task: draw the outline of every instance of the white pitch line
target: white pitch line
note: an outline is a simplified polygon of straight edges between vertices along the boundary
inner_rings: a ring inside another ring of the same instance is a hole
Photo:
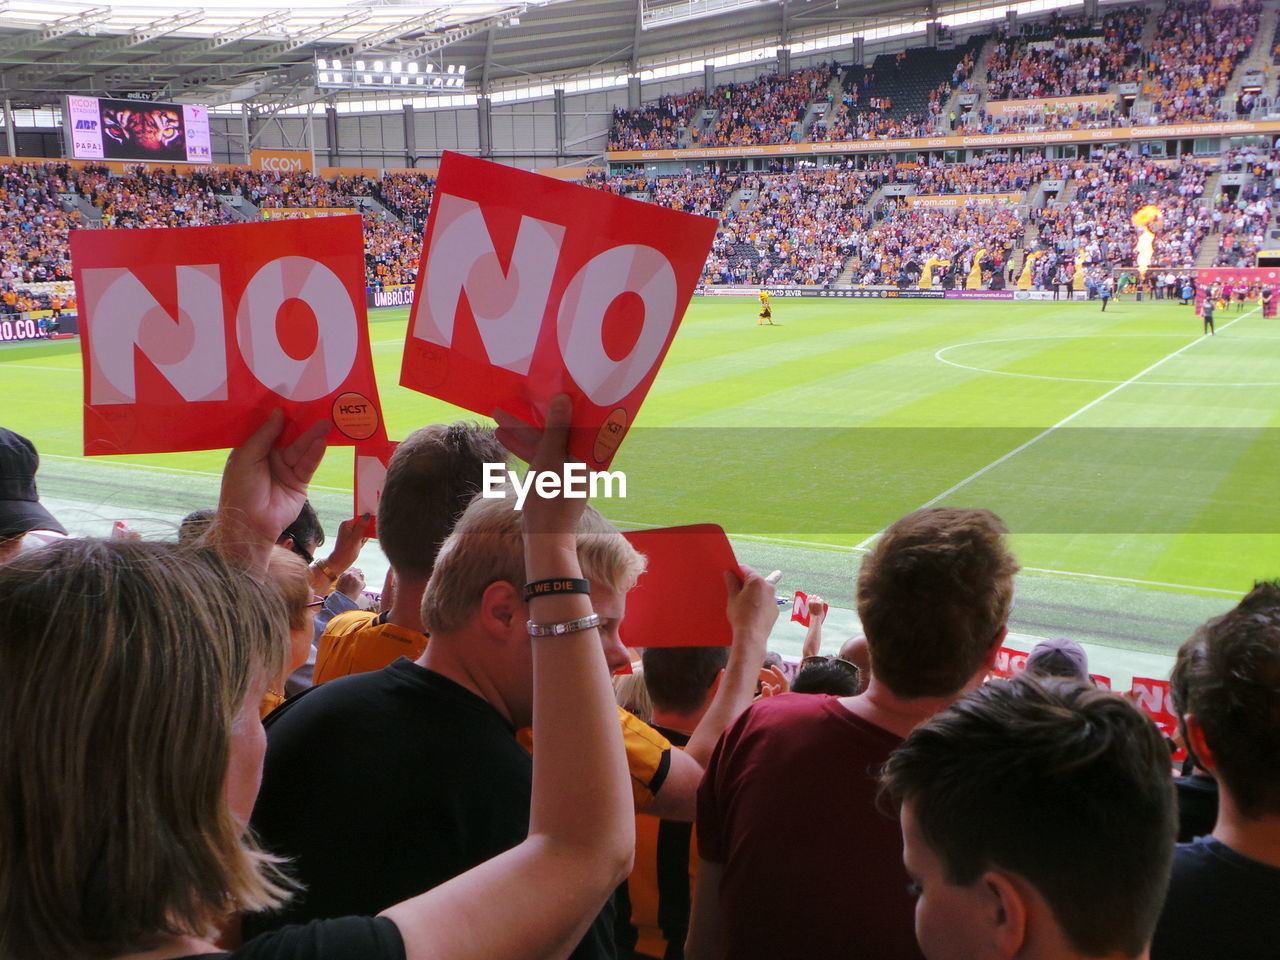
[[[950,487],[916,509],[923,509],[933,506],[1028,448],[1040,440],[1056,431],[1121,390],[1180,354],[1191,346],[1208,339],[1209,334],[1204,334],[1157,361],[1124,382],[1120,383],[1050,427]],[[1261,307],[1256,307],[1224,325],[1224,331],[1234,324],[1258,311]],[[866,547],[888,528],[883,528],[860,542],[857,547]]]
[[[1009,377],[1050,381],[1109,384],[1120,384],[1124,381],[1111,379],[1062,377],[992,369],[973,366],[949,359],[943,355],[951,350],[971,346],[1002,343],[1064,339],[1128,337],[1133,338],[1182,338],[1187,334],[1081,334],[1068,336],[1029,336],[965,342],[944,346],[934,353],[935,360],[962,370]],[[1188,382],[1144,381],[1141,386],[1212,387],[1247,388],[1280,386],[1280,382],[1229,383],[1216,381]],[[1269,337],[1253,339],[1275,340]]]
[[[63,367],[43,366],[23,363],[19,361],[5,363],[4,368],[6,371],[15,370],[32,370],[66,372],[80,374],[83,370],[78,367]]]
[[[1240,591],[1221,588],[1117,576],[1086,573],[1048,568],[1024,566],[1020,569],[1027,572],[1128,584],[1159,587],[1240,597]],[[870,552],[869,547],[844,545],[815,541],[805,541],[759,535],[738,534],[726,532],[727,538],[753,542],[770,543],[862,553]],[[661,528],[668,525],[614,519],[613,522],[621,526],[651,529]]]
[[[1193,591],[1206,592],[1228,596],[1238,597],[1242,595],[1241,591],[1149,580],[1057,570],[1049,568],[1027,567],[1021,567],[1026,571],[1063,576],[1077,577],[1115,582],[1164,587]]]

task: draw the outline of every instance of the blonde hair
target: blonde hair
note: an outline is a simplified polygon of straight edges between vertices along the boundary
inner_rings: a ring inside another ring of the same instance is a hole
[[[205,935],[215,919],[230,912],[259,910],[279,903],[285,897],[271,858],[254,848],[243,825],[226,805],[225,791],[232,725],[257,678],[279,674],[286,652],[286,613],[276,591],[259,585],[210,550],[149,542],[67,539],[0,566],[0,821],[0,957],[60,960],[150,949],[166,936]]]
[[[287,548],[278,545],[273,547],[268,558],[267,577],[279,594],[288,616],[290,629],[302,629],[311,623],[312,617],[309,606],[313,597],[313,593],[309,568],[305,560]]]
[[[522,591],[526,581],[520,516],[511,498],[477,498],[471,502],[442,546],[422,602],[421,615],[428,632],[450,633],[461,629],[474,613],[487,586],[504,580]],[[645,559],[618,531],[593,508],[588,505],[577,527],[577,552],[584,576],[598,586],[624,593],[632,587],[645,568]]]

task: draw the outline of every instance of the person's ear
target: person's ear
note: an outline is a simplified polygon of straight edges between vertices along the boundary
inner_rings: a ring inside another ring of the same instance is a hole
[[[1186,734],[1187,746],[1195,758],[1198,766],[1207,771],[1213,772],[1217,766],[1213,751],[1206,739],[1203,726],[1195,714],[1187,714],[1183,717]]]
[[[704,698],[704,704],[709,704],[714,698],[717,692],[725,674],[725,669],[721,668],[716,674]]]
[[[983,875],[978,882],[983,891],[992,922],[992,944],[996,956],[1003,958],[1012,958],[1019,955],[1028,939],[1029,910],[1023,890],[1009,875],[997,870],[992,870]]]
[[[288,550],[293,551],[294,544],[295,542],[293,536],[286,536],[276,542],[281,546]]]
[[[984,665],[990,672],[994,670],[999,653],[1003,646],[1008,634],[1008,629],[1007,624],[1001,626],[995,633],[986,657],[984,661]]]
[[[527,618],[527,610],[519,593],[513,585],[505,581],[495,581],[487,586],[482,595],[479,607],[479,621],[484,628],[492,634],[505,637],[510,635],[515,627],[519,626],[521,633],[525,631],[524,623]]]

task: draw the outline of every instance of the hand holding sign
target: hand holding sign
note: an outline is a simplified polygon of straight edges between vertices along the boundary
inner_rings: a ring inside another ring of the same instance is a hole
[[[489,416],[498,408],[526,424],[541,424],[552,395],[569,394],[575,411],[568,455],[594,469],[608,466],[647,393],[695,287],[716,231],[717,221],[631,200],[447,151],[444,156],[431,210],[401,373],[400,384]]]
[[[329,425],[327,421],[318,421],[285,448],[273,446],[284,427],[284,414],[276,409],[244,444],[231,452],[224,470],[217,516],[209,535],[211,543],[226,552],[237,555],[256,568],[265,569],[267,555],[281,534],[297,517],[307,496],[308,485],[325,452],[325,438]]]

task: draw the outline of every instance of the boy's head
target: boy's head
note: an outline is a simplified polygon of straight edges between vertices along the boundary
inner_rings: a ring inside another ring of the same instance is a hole
[[[1023,677],[986,684],[915,730],[890,758],[881,780],[886,796],[901,808],[905,864],[919,890],[915,929],[928,960],[993,956],[1139,956],[1149,943],[1167,887],[1177,829],[1167,747],[1151,722],[1122,697],[1064,679]]]
[[[1243,816],[1252,819],[1280,815],[1280,582],[1258,583],[1233,611],[1205,623],[1180,650],[1171,678],[1171,690],[1176,710],[1182,718],[1185,739],[1202,766],[1212,770]]]
[[[1005,543],[1005,528],[1000,518],[988,510],[935,507],[914,511],[888,527],[862,562],[857,581],[857,608],[869,646],[873,678],[901,698],[953,696],[967,685],[1002,639],[1011,608],[1017,562]]]

